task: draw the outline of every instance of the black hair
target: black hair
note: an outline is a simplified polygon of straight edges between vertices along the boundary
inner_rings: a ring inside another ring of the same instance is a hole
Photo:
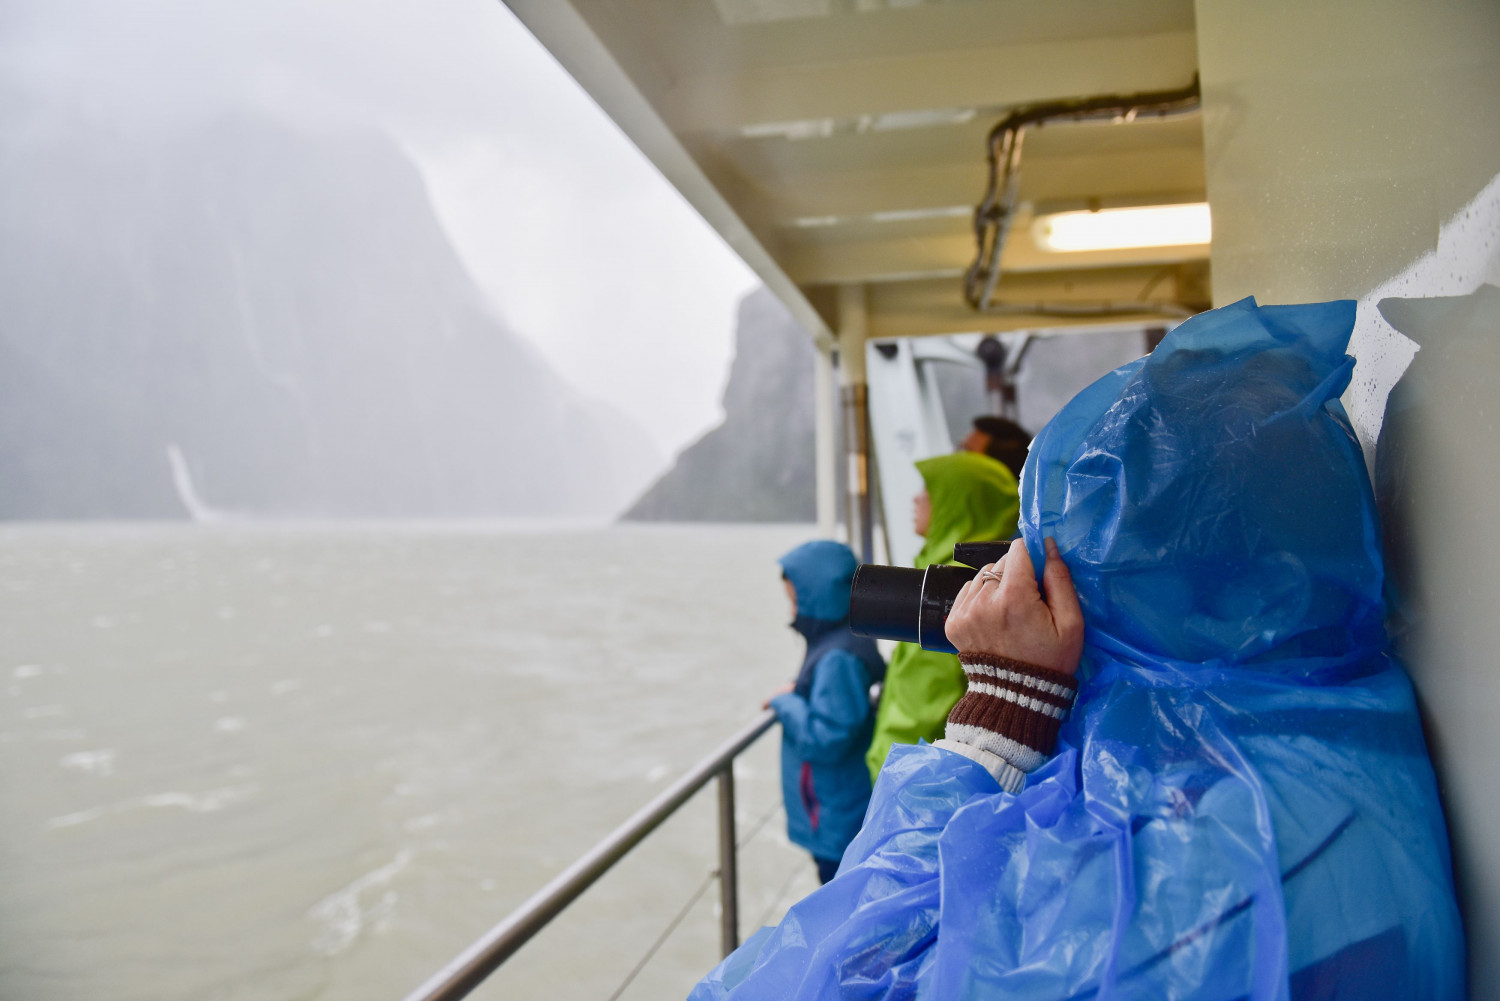
[[[973,428],[989,437],[985,453],[1005,465],[1019,478],[1033,435],[1019,424],[1004,417],[985,415],[973,419]]]

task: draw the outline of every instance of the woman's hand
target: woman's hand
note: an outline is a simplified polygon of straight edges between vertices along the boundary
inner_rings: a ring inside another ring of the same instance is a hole
[[[947,638],[961,652],[999,656],[1072,675],[1076,672],[1083,646],[1084,621],[1070,574],[1052,538],[1044,541],[1046,560],[1043,576],[1045,599],[1038,588],[1033,565],[1025,544],[1018,541],[1000,562],[985,568],[1001,575],[999,582],[981,576],[963,586],[955,600],[945,625]]]
[[[794,691],[795,687],[794,683],[788,682],[769,696],[763,704],[762,709],[769,709],[771,701],[778,696]]]

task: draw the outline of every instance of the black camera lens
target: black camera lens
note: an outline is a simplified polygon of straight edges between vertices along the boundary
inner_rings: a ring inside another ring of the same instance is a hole
[[[865,564],[857,569],[851,587],[850,624],[853,632],[862,635],[915,643],[928,650],[952,653],[958,652],[947,640],[944,627],[953,602],[963,585],[977,574],[978,570],[963,566],[933,565],[924,570]]]
[[[931,565],[924,570],[869,564],[859,566],[851,583],[850,626],[855,634],[918,644],[926,650],[957,653],[945,635],[945,625],[954,600],[964,584],[975,577],[980,566],[997,561],[1009,547],[1008,542],[961,543],[955,550],[955,557],[974,566]]]
[[[925,573],[921,570],[864,563],[858,567],[852,580],[850,604],[850,623],[852,631],[861,635],[914,643],[918,642],[919,615]]]

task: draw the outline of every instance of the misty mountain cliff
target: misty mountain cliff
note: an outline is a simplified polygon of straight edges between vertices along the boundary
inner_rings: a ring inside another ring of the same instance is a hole
[[[724,421],[680,454],[675,463],[624,516],[625,520],[660,521],[814,521],[816,516],[814,420],[814,348],[810,338],[771,293],[762,287],[742,299],[738,310],[735,357],[723,398]]]
[[[182,517],[197,500],[211,509],[251,514],[333,516],[608,516],[638,492],[658,462],[648,441],[627,419],[579,396],[487,308],[438,224],[417,169],[394,143],[375,132],[307,133],[245,113],[149,140],[59,124],[0,141],[0,518]]]

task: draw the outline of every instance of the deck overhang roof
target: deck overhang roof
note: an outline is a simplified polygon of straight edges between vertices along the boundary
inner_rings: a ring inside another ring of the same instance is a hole
[[[1143,302],[1201,307],[1208,298],[1208,245],[1060,253],[1038,247],[1027,223],[1033,214],[1054,209],[1205,201],[1205,169],[1199,116],[1125,123],[1046,126],[1027,135],[1019,191],[1021,208],[1004,251],[996,298],[1009,312],[980,314],[964,301],[961,278],[976,254],[971,212],[987,186],[986,135],[1011,108],[1038,102],[1181,88],[1197,73],[1197,51],[1192,0],[1139,0],[1101,5],[1093,0],[916,2],[882,0],[506,0],[510,8],[821,342],[838,326],[839,285],[864,287],[869,337],[1057,326],[1058,320],[1024,312],[1032,303]]]

